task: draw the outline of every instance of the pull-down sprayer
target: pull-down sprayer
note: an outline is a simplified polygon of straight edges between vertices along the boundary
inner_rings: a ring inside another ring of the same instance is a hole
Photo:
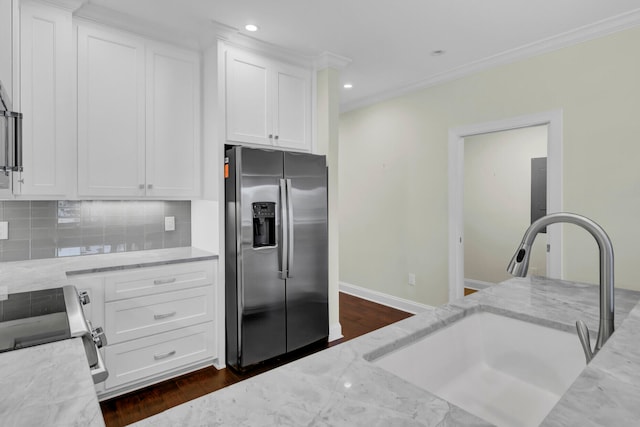
[[[541,231],[547,226],[556,223],[569,223],[577,225],[588,231],[595,239],[598,245],[600,262],[600,317],[598,334],[595,346],[592,351],[591,347],[589,333],[585,323],[580,320],[576,322],[577,331],[588,363],[602,347],[614,331],[614,273],[613,269],[614,259],[612,244],[606,232],[595,222],[585,217],[571,213],[554,213],[541,218],[531,224],[524,234],[523,240],[507,268],[508,272],[517,277],[524,277],[527,273],[530,255],[530,250],[537,235]]]

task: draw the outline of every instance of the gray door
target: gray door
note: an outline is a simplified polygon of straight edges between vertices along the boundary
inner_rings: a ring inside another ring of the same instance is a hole
[[[289,197],[289,214],[292,222],[289,252],[289,276],[287,280],[287,351],[291,351],[324,338],[328,336],[328,271],[327,212],[327,173],[325,157],[306,154],[285,152],[284,157],[284,176],[290,182]]]
[[[531,158],[531,223],[544,216],[547,214],[547,160],[546,156],[541,158]]]
[[[254,247],[253,203],[270,202],[280,206],[279,191],[283,168],[283,158],[281,153],[263,150],[241,149],[240,200],[241,235],[240,247],[238,296],[240,331],[240,359],[243,367],[286,353],[286,324],[285,281],[280,278],[279,271],[280,260],[279,237],[274,246]],[[278,213],[276,217],[276,227],[279,231],[281,220]],[[282,211],[277,208],[276,212]]]

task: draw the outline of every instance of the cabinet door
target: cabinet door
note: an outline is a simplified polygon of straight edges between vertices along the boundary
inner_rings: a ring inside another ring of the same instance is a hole
[[[109,376],[105,382],[105,388],[109,390],[122,385],[143,380],[152,380],[168,373],[201,362],[214,360],[215,349],[214,328],[212,323],[201,324],[138,339],[105,347],[105,359],[109,372]]]
[[[207,322],[212,322],[214,318],[213,297],[213,286],[207,286],[198,288],[165,293],[146,297],[129,299],[108,303],[105,307],[105,328],[107,340],[110,345],[159,333]]]
[[[24,195],[64,195],[70,193],[68,185],[71,181],[68,176],[73,137],[72,106],[72,30],[71,13],[41,4],[24,2],[21,7],[20,50],[21,72],[21,110],[24,115],[23,124],[23,160],[24,170],[21,177],[20,193]]]
[[[147,54],[146,108],[146,180],[148,196],[195,197],[200,196],[200,70],[199,57],[197,53],[159,44],[148,45]]]
[[[287,67],[280,65],[274,71],[275,88],[274,105],[275,110],[274,121],[274,142],[278,147],[310,151],[311,125],[311,91],[310,74],[308,70],[292,67]]]
[[[145,88],[144,84],[145,68],[144,43],[135,37],[88,26],[82,25],[78,27],[78,191],[80,196],[144,196],[145,172]]]
[[[12,69],[13,47],[13,28],[12,24],[13,12],[13,4],[12,0],[0,0],[0,80],[2,83],[9,96],[13,97],[12,91],[13,77]]]
[[[268,145],[272,144],[273,129],[271,99],[271,85],[269,70],[269,63],[266,59],[247,53],[231,49],[226,52],[226,139],[231,142],[241,142]]]
[[[17,7],[17,0],[0,0],[0,80],[8,95],[12,98],[15,109],[17,110],[19,106],[13,92],[13,81],[14,75],[13,70],[14,66],[13,62],[14,56],[14,19],[15,12],[14,8]],[[11,198],[12,194],[11,183],[11,173],[8,177],[2,172],[0,172],[0,199],[4,199]]]

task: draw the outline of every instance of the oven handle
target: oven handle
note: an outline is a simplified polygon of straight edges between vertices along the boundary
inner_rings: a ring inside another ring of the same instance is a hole
[[[109,374],[101,354],[100,350],[96,347],[97,357],[97,363],[95,367],[91,368],[91,373],[93,380],[94,384],[97,384],[103,382],[108,378]]]

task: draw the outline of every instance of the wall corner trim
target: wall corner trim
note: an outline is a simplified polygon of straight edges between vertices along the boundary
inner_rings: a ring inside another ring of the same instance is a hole
[[[329,334],[328,341],[330,342],[343,338],[341,323],[334,323],[329,326]]]

